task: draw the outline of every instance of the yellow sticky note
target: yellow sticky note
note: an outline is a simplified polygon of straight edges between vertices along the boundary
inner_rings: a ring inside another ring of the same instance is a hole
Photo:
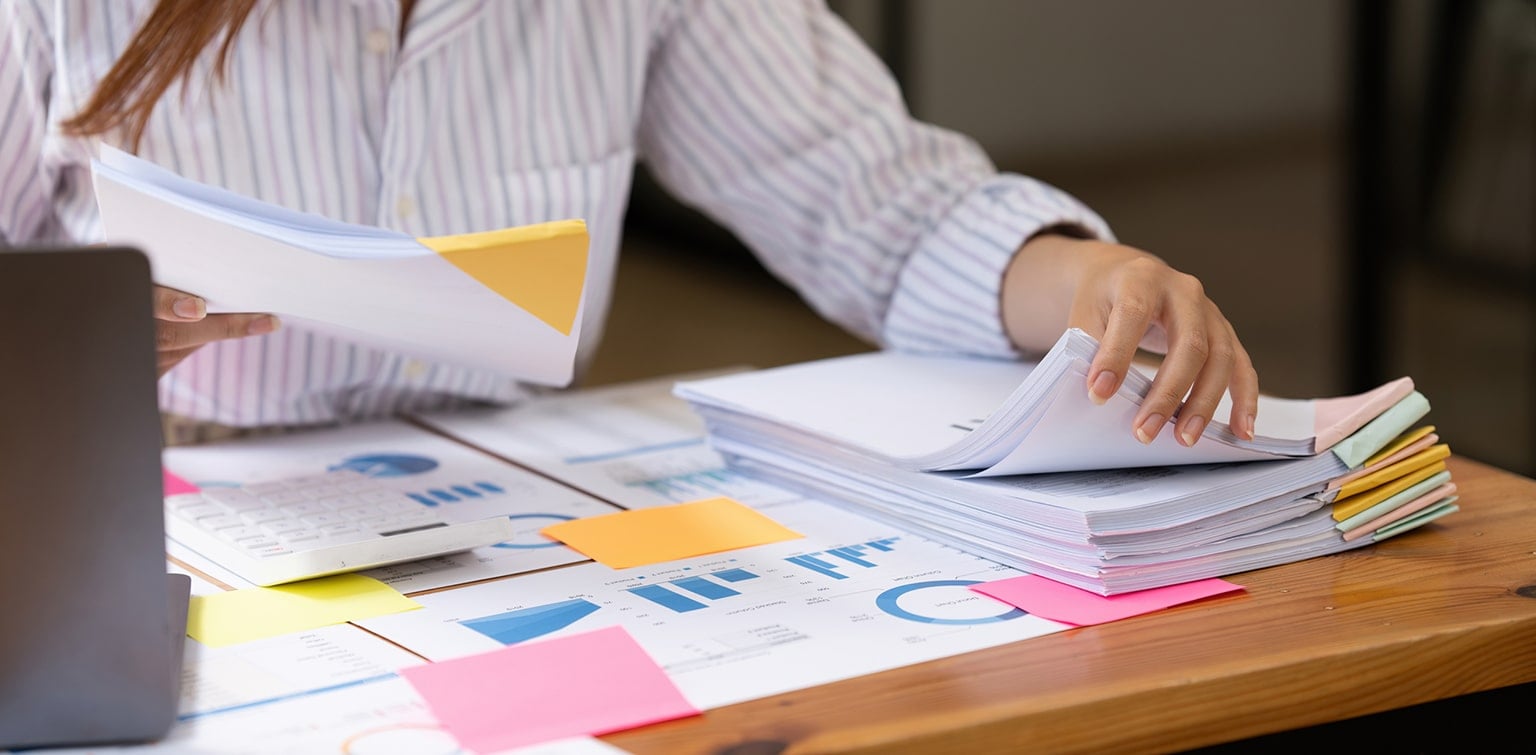
[[[189,604],[188,635],[203,644],[215,647],[229,645],[371,617],[417,609],[422,607],[379,580],[357,574],[344,574],[271,587],[244,589],[206,596],[193,596]]]
[[[804,537],[731,498],[720,497],[667,506],[629,511],[569,521],[545,527],[541,532],[612,568],[625,568],[652,564]]]
[[[528,226],[478,233],[416,239],[421,243],[487,287],[565,335],[570,335],[581,302],[588,260],[589,237],[584,220],[562,220]]]

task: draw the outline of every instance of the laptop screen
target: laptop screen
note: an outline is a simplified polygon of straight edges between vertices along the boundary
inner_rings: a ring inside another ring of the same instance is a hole
[[[163,517],[160,419],[157,407],[150,269],[143,254],[123,248],[0,250],[0,417],[0,573],[6,580],[5,618],[0,631],[0,748],[40,744],[75,744],[152,739],[163,735],[175,715],[179,638],[185,634],[168,606]]]

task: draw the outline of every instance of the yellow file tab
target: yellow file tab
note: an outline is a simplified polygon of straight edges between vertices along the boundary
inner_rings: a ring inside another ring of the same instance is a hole
[[[635,567],[804,537],[731,498],[721,497],[674,505],[634,510],[575,520],[545,527],[541,532],[612,568]]]
[[[379,580],[357,574],[343,574],[270,587],[245,589],[190,598],[187,635],[208,646],[219,647],[371,617],[417,609],[422,607]]]
[[[1340,489],[1337,500],[1345,499],[1383,485],[1450,456],[1449,445],[1441,443],[1431,446],[1402,460],[1345,484]]]
[[[1445,460],[1441,459],[1399,478],[1346,499],[1339,500],[1334,503],[1332,516],[1335,521],[1343,521],[1447,469]]]
[[[570,335],[581,303],[587,266],[589,238],[585,221],[573,219],[479,233],[416,239],[420,244],[436,252],[466,274],[565,335]]]

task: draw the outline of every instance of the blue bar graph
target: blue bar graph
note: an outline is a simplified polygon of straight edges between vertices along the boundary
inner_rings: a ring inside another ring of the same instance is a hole
[[[452,484],[417,492],[406,492],[405,494],[420,504],[430,507],[436,507],[444,503],[458,503],[470,499],[477,499],[492,495],[505,493],[504,489],[492,483],[480,481],[472,483]]]
[[[642,587],[628,588],[629,592],[678,613],[683,613],[706,608],[704,604],[670,590],[660,585],[647,585]]]
[[[798,556],[785,559],[789,562],[836,579],[847,579],[846,575],[838,573],[831,564],[806,556]]]
[[[869,559],[873,552],[889,552],[893,550],[892,546],[899,538],[892,537],[874,541],[791,557],[785,561],[834,579],[845,579],[849,576],[839,571],[853,565],[862,568],[874,568],[878,565]],[[831,560],[817,556],[829,556]]]
[[[830,549],[828,553],[843,559],[853,564],[867,568],[872,568],[876,565],[859,557],[865,549],[864,546],[852,546],[850,547]]]
[[[742,569],[737,568],[716,572],[712,575],[727,582],[732,582],[732,583],[755,579],[757,575]]]
[[[739,595],[739,592],[723,585],[718,584],[701,577],[688,577],[679,579],[671,580],[671,584],[694,594],[710,600],[716,600]]]

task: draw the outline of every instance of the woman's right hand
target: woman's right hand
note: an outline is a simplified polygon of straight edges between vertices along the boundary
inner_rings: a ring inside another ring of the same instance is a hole
[[[220,340],[268,334],[277,330],[280,324],[277,318],[269,314],[234,313],[208,315],[203,298],[170,288],[155,286],[153,294],[153,312],[156,319],[157,374],[161,377],[197,349],[207,343]]]

